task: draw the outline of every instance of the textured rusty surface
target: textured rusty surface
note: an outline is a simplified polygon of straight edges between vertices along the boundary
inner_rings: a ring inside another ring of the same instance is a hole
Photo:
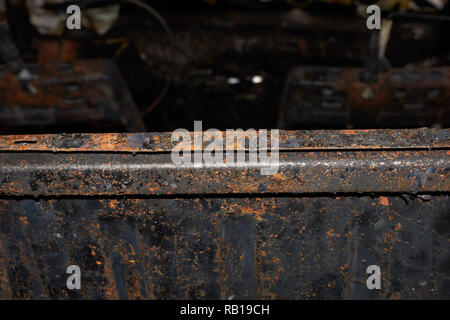
[[[280,114],[280,126],[286,128],[298,127],[298,125],[338,127],[354,126],[363,127],[374,127],[378,126],[396,128],[427,126],[438,124],[445,126],[450,125],[450,68],[444,67],[435,68],[393,69],[388,72],[380,74],[376,82],[368,83],[364,82],[364,70],[359,68],[298,67],[291,72],[287,82]]]
[[[21,127],[30,128],[34,127],[53,126],[64,127],[65,133],[70,129],[70,125],[83,128],[91,126],[95,128],[102,127],[118,130],[125,128],[135,131],[145,131],[142,121],[138,115],[136,107],[115,66],[110,60],[88,60],[71,63],[32,65],[28,67],[33,73],[34,79],[32,83],[37,90],[36,94],[26,92],[12,74],[0,68],[0,120],[4,125],[0,132],[10,132]]]
[[[449,196],[435,196],[425,202],[419,198],[407,199],[398,196],[346,197],[217,198],[169,199],[0,199],[0,298],[50,298],[153,299],[227,299],[231,297],[235,299],[337,299],[346,298],[386,299],[450,298]],[[82,290],[69,291],[65,286],[67,265],[78,264],[82,271]],[[379,264],[382,274],[382,289],[369,291],[365,284],[367,265]]]
[[[280,154],[280,171],[273,176],[262,176],[255,166],[201,168],[174,168],[170,161],[171,144],[163,143],[141,153],[142,148],[156,137],[168,140],[169,134],[93,135],[58,135],[2,137],[0,156],[0,298],[30,299],[51,298],[149,299],[415,299],[450,299],[450,203],[448,130],[407,130],[282,132],[283,141],[288,145]],[[66,288],[66,268],[73,264],[80,266],[82,273],[82,289],[71,291]],[[381,267],[382,289],[369,291],[365,284],[367,267],[373,263]]]

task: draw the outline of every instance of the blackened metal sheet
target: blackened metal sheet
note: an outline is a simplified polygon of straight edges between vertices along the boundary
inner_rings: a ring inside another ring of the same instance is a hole
[[[203,299],[255,298],[266,299],[345,299],[349,298],[390,299],[450,299],[449,197],[436,195],[427,200],[399,196],[325,197],[147,199],[0,199],[0,298],[54,298]],[[364,270],[373,263],[381,267],[382,290],[368,290],[365,283],[368,276]],[[68,290],[66,286],[66,267],[73,264],[80,266],[82,274],[81,290]]]

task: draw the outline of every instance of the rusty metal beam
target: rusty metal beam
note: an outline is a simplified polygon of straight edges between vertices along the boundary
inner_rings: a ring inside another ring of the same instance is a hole
[[[88,196],[218,194],[325,193],[411,193],[450,192],[450,181],[448,177],[450,165],[449,130],[423,130],[385,131],[353,131],[281,132],[279,167],[277,174],[265,176],[260,174],[261,163],[203,165],[199,167],[192,165],[176,166],[171,159],[170,134],[122,135],[87,135],[71,138],[67,136],[41,136],[5,137],[0,139],[0,194],[11,196],[54,196],[67,195]]]

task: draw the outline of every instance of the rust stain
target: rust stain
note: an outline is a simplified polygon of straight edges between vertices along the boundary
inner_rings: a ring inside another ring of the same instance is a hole
[[[386,197],[381,196],[379,199],[379,203],[384,206],[389,206],[389,199]]]

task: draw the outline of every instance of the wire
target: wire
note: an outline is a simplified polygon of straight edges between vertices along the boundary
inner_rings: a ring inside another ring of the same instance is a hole
[[[121,0],[125,2],[131,3],[145,10],[149,13],[160,23],[167,35],[172,46],[175,46],[175,42],[173,34],[170,28],[165,20],[158,11],[157,11],[152,7],[141,0]],[[166,79],[165,85],[158,98],[144,110],[140,113],[143,118],[145,116],[156,108],[164,98],[169,90],[171,83],[170,79]]]
[[[123,1],[131,3],[146,10],[148,12],[161,24],[165,31],[172,45],[174,45],[174,37],[172,32],[170,28],[165,20],[158,11],[157,11],[152,7],[141,0],[123,0]]]

